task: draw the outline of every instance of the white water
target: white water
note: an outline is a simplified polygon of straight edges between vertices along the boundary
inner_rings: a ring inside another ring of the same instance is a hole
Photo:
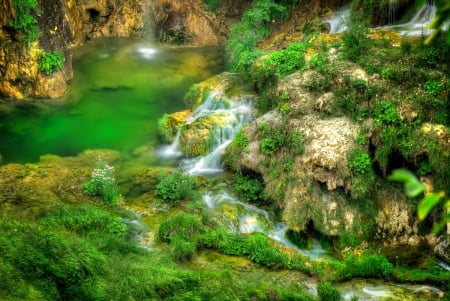
[[[347,30],[348,28],[348,24],[350,16],[351,8],[350,6],[346,6],[336,11],[335,11],[332,18],[326,18],[325,17],[324,22],[329,24],[330,28],[329,33],[332,34],[336,34],[341,33]]]
[[[228,192],[226,186],[215,192],[209,192],[204,195],[203,199],[207,207],[217,212],[225,211],[224,217],[228,217],[229,229],[237,233],[253,233],[257,232],[262,233],[274,240],[278,242],[282,245],[314,260],[330,258],[330,254],[322,248],[317,240],[313,240],[312,248],[309,250],[300,249],[291,242],[286,237],[287,226],[280,222],[275,221],[275,218],[267,212],[255,206],[243,202],[234,197]],[[230,206],[234,208],[233,212],[237,212],[235,217],[230,214]]]
[[[433,31],[427,28],[436,13],[435,1],[426,1],[422,7],[407,23],[392,25],[395,21],[395,13],[397,9],[395,0],[390,0],[388,10],[388,26],[379,27],[379,28],[397,31],[400,35],[407,36],[426,36],[431,34]],[[335,34],[342,33],[348,29],[348,24],[351,10],[350,6],[346,6],[334,12],[333,18],[324,18],[324,22],[330,24],[329,34]],[[443,30],[445,30],[450,26],[450,22],[448,21],[443,25]]]
[[[199,119],[203,117],[215,117],[221,122],[210,129],[211,149],[208,155],[185,159],[182,162],[183,167],[189,174],[196,175],[209,175],[223,172],[222,161],[223,163],[223,153],[226,147],[229,145],[236,134],[243,126],[251,120],[253,108],[252,105],[253,96],[246,95],[237,97],[228,97],[223,90],[216,90],[209,93],[205,101],[188,117],[186,122],[180,127],[172,144],[161,148],[157,153],[164,158],[177,158],[182,156],[180,149],[180,135],[185,125],[189,125],[198,122],[202,122]]]
[[[432,33],[432,30],[426,28],[427,27],[436,14],[436,7],[434,1],[427,1],[422,7],[407,23],[387,26],[382,28],[398,31],[400,35],[407,36],[426,36]]]

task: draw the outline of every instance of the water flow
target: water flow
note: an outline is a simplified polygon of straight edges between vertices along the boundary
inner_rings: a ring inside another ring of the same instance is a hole
[[[428,29],[427,27],[435,16],[436,12],[436,6],[434,0],[427,0],[421,8],[407,23],[388,26],[384,27],[384,28],[393,30],[398,31],[401,35],[408,36],[425,36],[431,34],[432,30]],[[443,31],[447,29],[449,25],[449,22],[446,22],[443,27]]]
[[[347,30],[348,28],[348,23],[350,16],[351,8],[350,6],[346,6],[334,12],[334,13],[332,18],[325,18],[324,21],[330,25],[330,28],[329,33],[332,34],[336,34],[341,33]]]
[[[395,23],[395,14],[397,9],[396,0],[389,0],[388,13],[388,24],[390,24],[390,25]]]
[[[180,150],[180,135],[187,125],[205,122],[201,119],[206,118],[216,119],[218,123],[212,125],[209,132],[211,149],[207,155],[183,160],[182,164],[187,171],[193,175],[207,175],[219,173],[223,171],[222,164],[223,153],[225,149],[231,142],[234,137],[244,124],[248,123],[252,117],[252,106],[253,96],[245,95],[234,97],[226,95],[224,89],[217,89],[209,93],[205,101],[188,117],[186,122],[178,129],[174,142],[169,146],[163,147],[158,153],[164,157],[180,157],[182,154]]]
[[[273,216],[266,211],[250,204],[245,203],[230,194],[225,186],[214,192],[210,191],[204,195],[203,199],[208,208],[219,213],[224,212],[223,217],[228,219],[229,229],[237,233],[262,233],[274,240],[278,242],[285,247],[310,258],[314,260],[330,258],[329,253],[322,248],[317,240],[313,240],[312,246],[310,250],[304,250],[299,248],[286,238],[286,234],[288,227],[281,222],[277,222]]]

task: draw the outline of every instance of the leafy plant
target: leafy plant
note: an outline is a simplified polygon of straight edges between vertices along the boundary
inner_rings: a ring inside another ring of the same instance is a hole
[[[13,0],[13,5],[15,12],[15,17],[14,21],[9,25],[16,30],[21,30],[23,34],[23,38],[25,46],[29,47],[30,43],[34,42],[39,38],[40,32],[37,21],[33,15],[41,13],[37,6],[37,0]]]
[[[239,195],[239,197],[248,202],[263,202],[267,201],[268,197],[264,192],[264,184],[258,179],[249,175],[243,175],[239,173],[236,173],[236,183],[235,188]]]
[[[348,163],[353,173],[357,175],[367,173],[372,171],[371,164],[371,162],[370,155],[358,148],[357,148],[348,154]]]
[[[92,172],[89,182],[83,185],[84,192],[90,196],[101,196],[106,203],[110,205],[113,205],[117,203],[121,197],[118,186],[115,179],[115,171],[113,166],[111,166],[99,159],[97,164],[97,168]]]
[[[263,63],[263,67],[266,73],[275,73],[278,77],[282,77],[302,68],[305,64],[304,54],[306,50],[305,44],[296,42],[297,43],[291,43],[287,48],[282,50],[276,51],[271,54],[265,59]]]
[[[231,35],[228,41],[226,48],[228,64],[233,71],[241,71],[249,67],[254,60],[262,53],[257,50],[257,43],[269,33],[269,25],[273,18],[286,17],[286,9],[284,6],[269,0],[257,0],[251,9],[247,10],[243,15],[240,23],[233,25],[231,31]]]
[[[208,7],[209,10],[213,11],[219,6],[220,2],[220,0],[204,0],[204,2]]]
[[[200,186],[200,184],[196,178],[187,174],[181,169],[177,169],[176,171],[171,174],[161,174],[159,177],[160,182],[157,184],[156,189],[157,195],[161,197],[164,200],[168,201],[172,204],[177,204],[183,201],[192,201],[199,197],[199,193],[197,190]]]
[[[424,83],[424,87],[425,91],[433,96],[437,96],[442,90],[443,89],[443,85],[440,83],[434,80],[429,80]]]
[[[386,101],[381,101],[376,104],[374,111],[374,119],[379,122],[381,122],[387,124],[397,124],[401,123],[401,120],[397,113],[396,107],[395,107],[393,103]]]
[[[49,75],[56,71],[60,70],[63,67],[64,63],[64,56],[60,53],[62,52],[57,51],[47,52],[43,51],[39,53],[38,62],[38,68],[39,70],[47,75]]]
[[[441,203],[443,203],[443,211],[441,219],[434,227],[432,231],[434,233],[436,233],[445,226],[446,223],[450,222],[450,199],[445,201],[446,196],[444,192],[440,192],[438,193],[428,193],[420,200],[417,211],[419,221],[423,221],[430,213],[433,209]],[[403,169],[397,169],[387,178],[392,181],[396,181],[404,183],[406,195],[410,197],[416,197],[424,193],[426,188],[424,184],[419,181],[410,171]]]

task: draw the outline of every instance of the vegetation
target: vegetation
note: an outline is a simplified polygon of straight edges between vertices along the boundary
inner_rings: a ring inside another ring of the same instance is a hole
[[[20,30],[22,32],[24,45],[27,47],[33,42],[38,40],[40,33],[37,20],[36,21],[35,15],[40,13],[40,10],[38,9],[37,0],[14,0],[12,2],[15,12],[15,17],[14,21],[9,25],[16,30]]]
[[[43,51],[39,53],[38,64],[38,68],[39,70],[47,75],[49,75],[56,71],[58,71],[63,67],[64,63],[64,56],[60,53],[62,52],[57,51],[47,52]]]
[[[317,285],[318,296],[318,300],[323,301],[339,301],[343,300],[342,296],[338,289],[335,288],[331,283],[327,282],[322,282]]]
[[[121,197],[119,189],[115,179],[115,171],[114,167],[109,165],[100,159],[99,159],[97,164],[97,168],[92,172],[90,180],[84,184],[83,188],[85,193],[90,196],[101,196],[105,202],[110,205],[114,205],[119,201]]]
[[[200,184],[196,178],[187,174],[181,169],[177,169],[176,171],[170,174],[161,174],[159,177],[159,182],[156,187],[156,191],[157,195],[163,199],[163,200],[175,205],[183,201],[193,201],[200,197],[198,190],[200,188]]]

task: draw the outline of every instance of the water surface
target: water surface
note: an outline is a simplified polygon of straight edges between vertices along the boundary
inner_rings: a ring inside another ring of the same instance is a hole
[[[58,100],[35,102],[0,103],[0,153],[3,158],[2,163],[15,162],[19,163],[36,162],[42,154],[54,154],[63,156],[74,155],[86,149],[104,148],[130,152],[144,145],[153,145],[158,142],[157,121],[163,114],[178,111],[185,108],[183,98],[191,85],[223,71],[223,51],[218,48],[162,48],[143,41],[126,38],[97,40],[74,51],[74,77],[69,91],[66,96]]]

